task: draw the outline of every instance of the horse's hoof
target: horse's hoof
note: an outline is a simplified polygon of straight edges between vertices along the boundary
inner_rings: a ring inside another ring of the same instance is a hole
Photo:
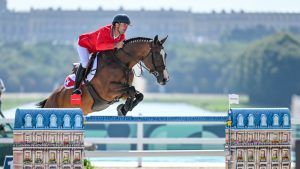
[[[118,114],[118,116],[126,116],[126,112],[125,115],[123,111],[124,111],[124,104],[120,104],[120,106],[119,104],[117,108]]]

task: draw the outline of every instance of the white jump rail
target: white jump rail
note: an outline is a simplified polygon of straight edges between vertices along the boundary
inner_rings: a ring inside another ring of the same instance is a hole
[[[177,116],[165,117],[167,116],[156,117],[139,117],[141,116],[136,117],[128,116],[124,117],[108,116],[91,116],[85,118],[85,124],[137,124],[137,138],[85,138],[85,144],[137,144],[137,150],[135,151],[85,151],[86,157],[138,157],[138,166],[141,167],[142,165],[142,157],[172,156],[225,156],[224,150],[143,150],[144,144],[203,144],[207,145],[216,144],[220,145],[225,144],[225,138],[144,138],[144,129],[144,124],[168,124],[185,125],[204,124],[202,125],[211,124],[220,124],[225,125],[225,121],[227,120],[227,116],[184,116],[186,117]]]

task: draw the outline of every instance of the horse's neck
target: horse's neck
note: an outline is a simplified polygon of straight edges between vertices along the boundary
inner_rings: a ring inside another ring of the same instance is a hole
[[[148,54],[150,49],[149,44],[148,42],[138,42],[130,44],[129,44],[123,48],[123,51],[122,56],[119,56],[119,59],[124,63],[130,68],[132,68],[135,64],[141,60]]]

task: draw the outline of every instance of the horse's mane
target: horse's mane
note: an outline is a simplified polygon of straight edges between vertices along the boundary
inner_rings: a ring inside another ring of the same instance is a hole
[[[124,45],[132,43],[141,42],[149,42],[153,39],[150,38],[142,37],[133,37],[135,38],[131,38],[124,41]]]

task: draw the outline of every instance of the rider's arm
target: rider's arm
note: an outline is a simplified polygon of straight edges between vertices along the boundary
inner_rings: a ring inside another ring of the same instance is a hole
[[[97,38],[96,49],[97,51],[110,50],[114,49],[116,47],[115,43],[116,44],[124,40],[126,36],[122,35],[114,40],[112,36],[111,35],[111,30],[106,27],[107,28],[101,29],[100,28],[99,33]]]

